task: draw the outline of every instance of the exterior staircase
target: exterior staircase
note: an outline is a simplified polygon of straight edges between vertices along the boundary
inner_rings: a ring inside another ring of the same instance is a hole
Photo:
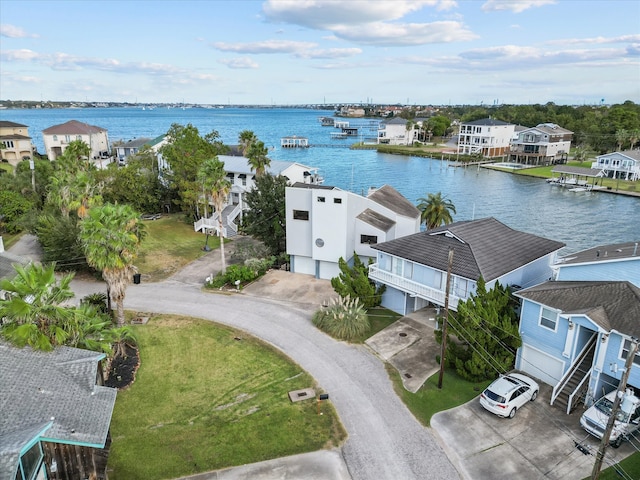
[[[222,220],[223,236],[226,238],[230,238],[236,236],[238,232],[238,228],[235,222],[241,211],[240,206],[231,204],[225,207],[222,212]],[[208,233],[212,235],[217,235],[219,226],[218,221],[218,213],[214,213],[211,217],[204,217],[194,222],[194,231],[199,232]]]
[[[595,339],[595,334],[589,341],[570,369],[553,390],[551,404],[560,408],[569,415],[579,404],[584,403],[585,395],[588,388],[588,381],[592,369],[595,350]]]

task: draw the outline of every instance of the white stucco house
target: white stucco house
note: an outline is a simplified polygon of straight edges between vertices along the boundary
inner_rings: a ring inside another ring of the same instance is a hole
[[[0,151],[0,159],[7,162],[14,167],[23,160],[29,160],[33,159],[34,148],[28,132],[28,126],[14,122],[1,120],[0,123],[0,142],[3,148]]]
[[[398,145],[412,145],[417,138],[419,131],[416,127],[419,126],[414,124],[410,130],[407,130],[407,120],[400,117],[394,117],[380,123],[377,138],[377,143],[381,144]]]
[[[366,197],[334,187],[298,183],[286,189],[286,251],[290,256],[290,267],[292,272],[308,274],[321,279],[330,279],[339,275],[338,261],[341,257],[350,264],[355,254],[366,263],[368,259],[377,256],[374,248],[376,244],[418,232],[420,228],[420,211],[391,186],[386,185],[369,193]]]
[[[242,156],[218,155],[218,159],[224,163],[224,169],[227,175],[227,179],[231,184],[231,189],[226,206],[222,213],[223,221],[223,236],[228,237],[237,234],[237,220],[246,208],[244,197],[247,192],[254,188],[255,182],[255,171],[252,171],[247,158]],[[290,184],[321,185],[324,179],[318,174],[318,169],[295,162],[277,161],[271,161],[270,165],[265,169],[269,175],[286,177]],[[194,223],[195,231],[217,231],[219,227],[218,220],[218,213],[214,212],[211,216],[203,217]]]
[[[544,123],[533,127],[524,129],[517,132],[517,137],[511,142],[509,158],[511,162],[532,165],[547,165],[566,162],[571,145],[573,132],[552,123]]]
[[[640,179],[640,150],[627,150],[629,151],[607,153],[596,157],[596,161],[592,163],[591,168],[601,170],[605,177],[636,181]]]
[[[483,119],[461,123],[459,130],[457,152],[459,154],[471,155],[478,154],[488,158],[497,157],[508,155],[511,140],[514,136],[515,129],[515,125],[491,118]]]
[[[404,315],[431,305],[444,306],[445,302],[449,251],[453,249],[453,259],[450,283],[449,307],[456,312],[458,303],[467,300],[476,290],[477,282],[480,277],[484,279],[487,289],[491,289],[496,283],[517,288],[535,285],[550,279],[553,275],[552,266],[563,243],[512,229],[492,217],[470,221],[461,221],[371,246],[376,252],[376,262],[369,266],[369,278],[377,283],[387,285],[381,301],[383,306]]]
[[[90,149],[90,157],[97,166],[103,166],[111,161],[110,154],[110,147],[107,129],[74,120],[68,122],[50,127],[42,131],[45,148],[45,152],[50,161],[56,160],[66,149],[71,142],[78,140],[82,141],[88,145]]]

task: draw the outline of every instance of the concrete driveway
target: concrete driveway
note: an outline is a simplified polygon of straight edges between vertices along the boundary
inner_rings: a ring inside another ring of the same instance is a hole
[[[538,480],[542,478],[554,480],[578,480],[591,476],[599,441],[580,428],[579,419],[584,410],[580,407],[569,416],[557,408],[549,405],[551,387],[543,384],[537,399],[520,409],[513,419],[504,419],[490,413],[481,407],[477,398],[466,404],[451,410],[435,414],[431,421],[431,426],[442,440],[449,457],[465,479],[520,480]],[[607,448],[604,468],[634,452],[630,444],[624,443],[619,449]],[[577,442],[587,447],[593,455],[585,455],[575,447]]]

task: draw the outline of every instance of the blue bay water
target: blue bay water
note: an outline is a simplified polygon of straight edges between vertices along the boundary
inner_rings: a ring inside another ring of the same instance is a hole
[[[430,193],[441,192],[453,201],[457,211],[454,220],[466,220],[491,216],[513,228],[564,242],[566,246],[563,254],[599,245],[635,241],[640,241],[640,198],[597,192],[571,192],[548,184],[543,180],[483,169],[453,167],[445,160],[382,154],[369,150],[349,150],[348,146],[360,138],[330,139],[330,132],[338,132],[333,127],[321,127],[317,117],[332,114],[327,111],[299,109],[247,109],[157,108],[152,110],[136,108],[66,109],[38,110],[0,110],[0,119],[28,125],[30,134],[39,152],[44,152],[41,130],[74,119],[107,129],[111,142],[142,137],[155,137],[167,132],[173,123],[184,125],[192,123],[203,135],[215,129],[225,144],[236,144],[241,130],[252,130],[270,149],[269,157],[273,160],[293,161],[319,168],[326,184],[365,195],[369,188],[390,184],[413,203]],[[312,147],[307,149],[280,149],[280,138],[292,135],[307,137]],[[350,122],[351,126],[360,126],[365,136],[375,136],[368,120],[342,119]]]

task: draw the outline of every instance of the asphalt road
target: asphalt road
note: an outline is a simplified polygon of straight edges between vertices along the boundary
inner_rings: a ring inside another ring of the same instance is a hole
[[[364,346],[355,346],[336,341],[317,330],[310,321],[311,310],[294,304],[240,295],[224,295],[202,292],[196,285],[173,281],[159,283],[134,285],[128,287],[125,303],[127,309],[149,312],[183,314],[212,320],[244,330],[272,344],[284,352],[315,378],[323,390],[328,393],[348,433],[348,438],[343,448],[343,454],[350,474],[354,480],[387,479],[459,479],[459,475],[430,431],[419,424],[394,392],[382,362]]]

